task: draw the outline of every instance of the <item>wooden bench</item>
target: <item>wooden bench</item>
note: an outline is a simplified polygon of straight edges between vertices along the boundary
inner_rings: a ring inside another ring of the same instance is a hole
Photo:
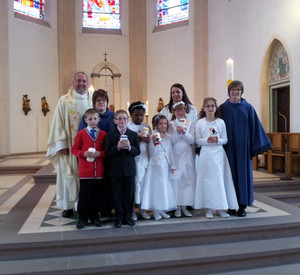
[[[291,174],[294,175],[300,175],[300,133],[289,133],[288,138],[288,152],[290,152],[290,154],[288,154],[288,163],[290,164],[291,170]]]
[[[300,175],[300,162],[299,164],[300,156],[300,133],[270,133],[268,134],[273,145],[273,148],[267,152],[267,168],[269,173],[273,173],[276,171],[280,172],[284,172],[289,177],[293,175]],[[285,153],[285,138],[287,142],[287,150]],[[287,166],[285,171],[285,165]]]

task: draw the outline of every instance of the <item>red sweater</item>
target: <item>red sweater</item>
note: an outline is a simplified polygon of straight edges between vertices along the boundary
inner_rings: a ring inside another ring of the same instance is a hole
[[[99,130],[95,140],[91,137],[87,128],[83,128],[85,129],[80,130],[76,136],[71,150],[72,154],[76,156],[78,159],[79,173],[79,177],[82,179],[99,178],[103,178],[104,173],[104,169],[103,160],[106,156],[105,151],[105,142],[106,132]],[[84,152],[90,148],[94,148],[102,154],[99,157],[95,158],[94,162],[88,162],[86,157],[83,156]]]

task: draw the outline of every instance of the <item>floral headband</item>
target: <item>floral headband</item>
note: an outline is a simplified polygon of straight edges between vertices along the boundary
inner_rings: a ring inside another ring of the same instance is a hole
[[[146,105],[142,103],[140,104],[135,105],[130,108],[132,110],[138,107],[142,107],[145,112],[146,108]]]
[[[186,106],[184,105],[186,104],[182,101],[180,101],[175,103],[174,103],[172,107],[173,109],[174,110],[177,106],[182,105]]]

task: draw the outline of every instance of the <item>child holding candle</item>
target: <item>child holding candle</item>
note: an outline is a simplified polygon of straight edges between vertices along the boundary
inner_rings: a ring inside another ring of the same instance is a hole
[[[181,212],[188,217],[192,216],[191,212],[186,209],[186,206],[193,206],[195,197],[195,181],[196,177],[195,164],[195,157],[194,153],[193,146],[195,142],[195,127],[193,121],[188,120],[185,118],[186,112],[186,105],[182,100],[173,104],[173,119],[170,123],[174,129],[172,137],[172,141],[177,177],[174,177],[173,184],[175,195],[177,202],[177,208],[174,214],[177,217],[181,217]]]
[[[106,153],[108,162],[107,169],[107,173],[110,179],[112,190],[113,204],[115,211],[115,221],[114,226],[119,229],[123,224],[127,224],[131,226],[135,225],[135,223],[132,219],[132,214],[134,202],[135,177],[136,173],[135,157],[140,154],[140,148],[137,133],[131,130],[127,127],[128,121],[128,113],[124,110],[119,110],[115,112],[114,122],[117,126],[117,129],[108,132],[106,138]]]
[[[149,145],[150,157],[149,163],[145,178],[145,182],[142,196],[141,209],[153,209],[154,219],[158,220],[162,218],[171,218],[166,212],[176,209],[177,204],[176,201],[172,184],[170,178],[170,174],[174,173],[175,169],[174,159],[172,150],[171,137],[167,132],[168,124],[167,118],[163,115],[155,115],[152,121],[155,131],[151,138]]]
[[[213,210],[217,210],[217,214],[224,218],[230,217],[225,210],[230,209],[238,209],[238,204],[229,164],[223,145],[227,143],[227,136],[225,123],[220,117],[220,113],[216,99],[210,97],[204,99],[202,109],[200,113],[200,118],[196,124],[195,130],[196,134],[196,141],[198,145],[201,145],[201,150],[198,163],[195,198],[195,209],[207,208],[206,216],[209,220],[213,218]]]
[[[100,114],[94,109],[88,109],[83,116],[88,126],[85,128],[79,131],[75,138],[74,143],[71,150],[73,155],[74,155],[78,158],[79,168],[80,188],[79,195],[78,208],[79,219],[77,225],[77,229],[82,229],[86,224],[89,219],[95,226],[100,227],[101,223],[98,213],[98,202],[100,195],[100,188],[103,181],[104,169],[103,160],[105,157],[105,141],[106,133],[98,128],[97,126],[100,121]]]
[[[141,197],[143,190],[144,183],[144,179],[146,172],[149,160],[149,138],[151,134],[151,130],[149,125],[143,122],[146,109],[145,104],[140,101],[138,101],[131,104],[128,109],[132,120],[128,123],[127,127],[138,134],[140,149],[141,154],[135,157],[136,166],[135,187],[135,204],[140,205],[141,203]],[[144,219],[151,219],[147,212],[140,208],[139,213]],[[137,217],[134,210],[133,211],[132,219],[137,221]]]

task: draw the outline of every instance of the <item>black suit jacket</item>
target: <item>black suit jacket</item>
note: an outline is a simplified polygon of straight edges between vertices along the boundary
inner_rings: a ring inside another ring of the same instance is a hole
[[[108,176],[120,177],[124,176],[128,177],[135,176],[136,174],[135,156],[140,155],[140,149],[139,144],[138,137],[136,132],[132,131],[127,128],[125,135],[127,135],[129,141],[131,146],[131,151],[125,150],[118,150],[117,145],[120,139],[120,133],[118,129],[113,130],[108,132],[106,136],[106,154],[108,163],[107,170]]]

